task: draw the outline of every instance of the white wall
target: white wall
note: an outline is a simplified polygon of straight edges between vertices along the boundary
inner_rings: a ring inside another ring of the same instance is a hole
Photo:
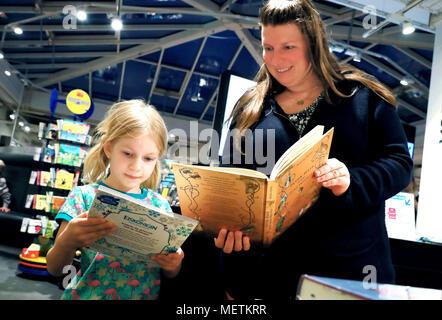
[[[426,237],[438,241],[442,241],[442,208],[440,200],[442,195],[442,189],[441,185],[442,179],[442,131],[442,89],[442,22],[436,26],[436,33],[434,49],[429,99],[425,129],[420,185],[417,222],[417,229],[418,237]]]

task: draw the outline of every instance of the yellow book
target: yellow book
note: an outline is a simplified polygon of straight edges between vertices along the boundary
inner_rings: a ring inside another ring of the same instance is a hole
[[[230,230],[241,230],[250,237],[252,241],[267,246],[297,220],[318,198],[321,186],[313,176],[314,171],[326,163],[329,154],[333,133],[333,128],[323,135],[324,126],[317,126],[289,148],[276,163],[269,177],[262,173],[254,170],[226,167],[207,167],[174,163],[173,168],[180,204],[180,208],[183,215],[199,220],[200,224],[197,230],[216,236],[221,228],[226,228]]]
[[[47,197],[48,196],[44,195],[37,194],[35,200],[35,209],[38,210],[43,210],[48,211],[49,209],[48,203],[47,201]]]
[[[68,190],[72,189],[74,177],[75,175],[65,170],[59,170],[56,175],[55,186],[55,188],[64,189]]]
[[[51,172],[49,171],[41,171],[40,184],[42,186],[52,186],[51,183]]]

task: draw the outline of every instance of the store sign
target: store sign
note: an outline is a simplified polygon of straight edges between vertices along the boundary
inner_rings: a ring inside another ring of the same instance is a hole
[[[79,115],[85,114],[90,108],[91,106],[91,100],[88,94],[84,91],[80,89],[77,89],[70,91],[66,98],[66,104],[69,110],[73,113]]]
[[[385,201],[385,218],[388,236],[392,238],[404,240],[416,241],[415,211],[414,194],[402,192]]]

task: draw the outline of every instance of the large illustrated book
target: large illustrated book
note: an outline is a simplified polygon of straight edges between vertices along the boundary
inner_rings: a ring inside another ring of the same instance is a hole
[[[132,197],[120,192],[103,186],[100,186],[88,213],[88,217],[103,217],[116,225],[116,230],[105,237],[96,241],[88,247],[91,249],[115,257],[153,266],[158,266],[155,262],[151,261],[150,256],[162,253],[169,253],[177,251],[198,224],[196,220],[169,212],[150,205],[141,200]]]
[[[324,126],[316,126],[287,150],[276,163],[269,177],[262,173],[254,170],[226,167],[207,167],[174,163],[173,168],[182,214],[200,221],[197,230],[211,235],[216,236],[221,228],[226,228],[233,231],[240,230],[247,234],[253,242],[267,246],[297,220],[318,199],[321,186],[313,176],[314,171],[326,163],[329,154],[333,133],[333,128],[323,135]]]

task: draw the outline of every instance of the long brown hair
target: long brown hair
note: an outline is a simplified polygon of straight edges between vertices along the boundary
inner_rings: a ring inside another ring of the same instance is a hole
[[[358,81],[373,91],[395,107],[396,101],[392,93],[372,76],[354,67],[347,65],[341,65],[336,58],[330,51],[324,25],[318,12],[308,0],[269,0],[261,9],[259,17],[260,26],[275,26],[290,23],[294,23],[299,26],[309,45],[308,50],[309,58],[314,72],[323,85],[325,98],[330,102],[329,88],[339,97],[350,97],[355,91],[348,95],[339,91],[336,86],[337,82],[345,79]],[[255,77],[256,86],[241,97],[234,109],[231,116],[234,120],[235,126],[239,132],[243,132],[257,121],[262,110],[264,99],[269,92],[280,93],[285,89],[270,73],[264,63]]]

